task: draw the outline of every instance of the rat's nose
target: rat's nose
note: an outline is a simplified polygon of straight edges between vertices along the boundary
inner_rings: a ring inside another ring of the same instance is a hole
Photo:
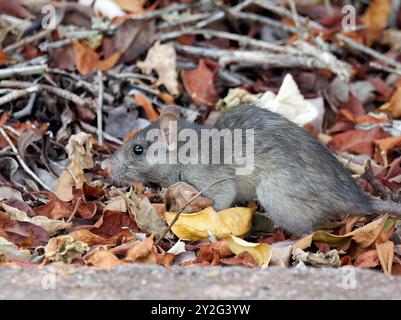
[[[112,167],[112,160],[109,158],[104,160],[101,163],[101,169],[106,171],[109,174],[107,175],[111,175]]]

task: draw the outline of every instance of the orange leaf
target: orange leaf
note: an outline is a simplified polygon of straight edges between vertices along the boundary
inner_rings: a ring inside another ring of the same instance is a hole
[[[8,59],[6,55],[2,49],[0,47],[0,65],[7,65],[8,63]]]
[[[81,43],[74,39],[71,40],[75,58],[75,64],[78,71],[83,75],[87,75],[91,73],[95,68],[99,61],[99,57],[95,50],[94,51],[91,47],[84,43]]]
[[[124,262],[120,260],[112,253],[108,251],[103,250],[101,251],[96,251],[92,254],[86,260],[87,264],[95,266],[100,268],[107,269],[112,269],[122,264],[124,264]]]
[[[370,46],[380,35],[382,31],[387,25],[388,18],[391,12],[391,0],[373,0],[369,5],[363,16],[363,22],[367,25],[366,36],[367,44]]]
[[[96,69],[100,71],[107,71],[113,68],[119,60],[122,54],[123,53],[116,51],[118,52],[116,52],[107,58],[103,60],[98,61],[97,66],[96,64]]]
[[[155,121],[159,119],[159,115],[158,114],[153,107],[151,103],[148,99],[148,98],[143,95],[136,93],[132,96],[134,96],[134,98],[139,105],[144,108],[146,114],[150,122],[151,121]]]
[[[360,268],[372,268],[376,267],[379,263],[378,254],[377,250],[369,250],[359,255],[354,263],[354,266]]]

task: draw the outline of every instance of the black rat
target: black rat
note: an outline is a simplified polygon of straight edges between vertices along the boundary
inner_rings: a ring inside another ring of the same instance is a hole
[[[201,136],[201,129],[209,129],[213,127],[189,123],[179,117],[179,112],[173,107],[164,108],[159,120],[142,130],[102,163],[102,168],[107,170],[113,182],[120,185],[130,184],[134,181],[142,181],[156,183],[166,187],[180,181],[185,182],[200,190],[219,180],[223,180],[202,193],[214,201],[214,208],[218,210],[230,207],[233,203],[259,200],[269,218],[276,224],[295,235],[301,235],[311,232],[317,227],[348,215],[370,215],[376,213],[388,213],[401,216],[401,204],[373,198],[363,192],[349,174],[326,147],[305,130],[292,122],[277,114],[253,105],[245,105],[228,110],[213,128],[220,129],[229,129],[254,130],[254,170],[248,175],[236,175],[237,164],[221,163],[195,164],[178,162],[174,164],[151,164],[145,154],[155,142],[147,141],[146,137],[150,129],[156,129],[164,134],[167,142],[168,152],[176,152],[186,142],[172,142],[171,137],[171,122],[176,120],[178,133],[185,129],[192,129]],[[213,150],[211,145],[208,151],[210,155]],[[195,158],[200,159],[198,153]]]

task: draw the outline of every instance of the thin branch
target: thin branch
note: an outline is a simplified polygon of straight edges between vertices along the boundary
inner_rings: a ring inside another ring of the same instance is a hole
[[[103,98],[103,93],[104,89],[103,80],[103,73],[99,70],[97,74],[98,78],[98,98],[96,111],[97,115],[97,136],[99,144],[101,147],[103,144],[103,137],[102,122],[102,118]]]
[[[103,132],[103,137],[104,139],[117,144],[120,145],[124,144],[123,143],[123,141],[105,132]],[[93,134],[96,134],[97,132],[97,128],[89,124],[82,121],[80,121],[80,126],[81,124],[82,128],[89,132]]]
[[[11,92],[1,97],[0,98],[0,105],[2,105],[10,102],[24,96],[30,95],[30,94],[38,92],[39,89],[37,85],[34,85],[25,89],[19,90],[14,90]]]
[[[22,158],[19,153],[18,150],[2,127],[0,129],[0,133],[9,145],[14,153],[16,154],[16,157],[19,162],[24,170],[29,175],[45,189],[49,191],[52,191],[50,187],[49,187],[31,170]]]
[[[47,64],[42,64],[44,65],[40,65],[21,67],[12,67],[0,70],[0,79],[9,78],[16,76],[23,76],[41,74],[45,72],[47,68]]]
[[[45,29],[31,36],[24,38],[20,41],[12,44],[4,48],[3,51],[6,53],[8,53],[17,49],[25,45],[30,43],[41,39],[45,37],[53,31],[52,29]]]

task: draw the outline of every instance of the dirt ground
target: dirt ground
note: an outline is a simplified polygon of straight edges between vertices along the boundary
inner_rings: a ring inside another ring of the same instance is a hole
[[[308,268],[303,270],[294,268],[288,269],[273,267],[263,270],[234,267],[207,267],[165,268],[157,266],[135,265],[125,265],[112,270],[103,270],[92,268],[62,268],[46,267],[40,270],[26,269],[17,269],[5,267],[0,267],[0,299],[187,299],[348,299],[401,299],[401,277],[386,276],[381,273],[368,270],[351,269],[324,269]]]

